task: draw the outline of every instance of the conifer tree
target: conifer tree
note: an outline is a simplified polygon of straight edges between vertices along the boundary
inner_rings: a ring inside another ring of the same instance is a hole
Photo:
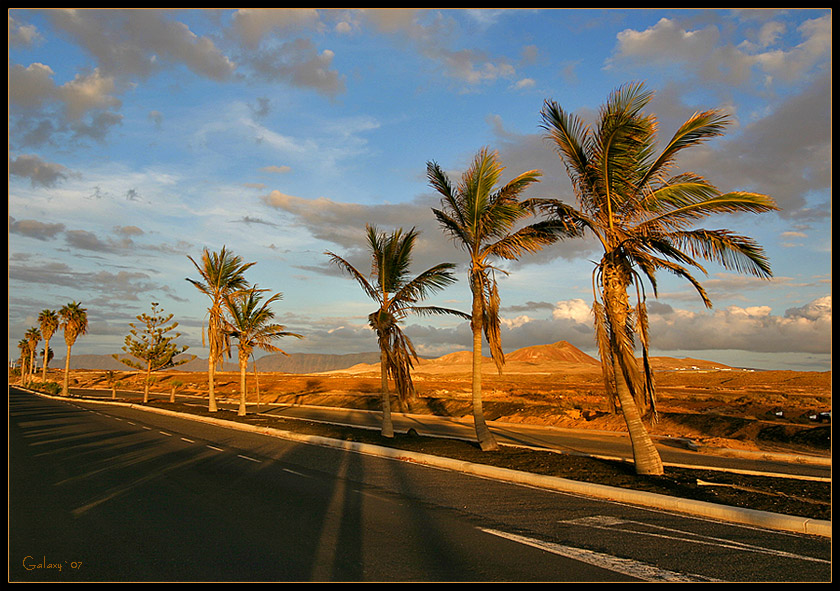
[[[187,350],[189,346],[179,346],[174,341],[182,335],[179,333],[169,334],[178,326],[178,322],[172,322],[173,314],[164,315],[163,309],[158,307],[159,303],[153,302],[151,306],[151,314],[143,314],[136,316],[137,320],[145,326],[139,329],[137,324],[130,323],[130,334],[125,337],[125,344],[121,349],[132,357],[122,358],[117,354],[112,355],[115,359],[130,367],[141,370],[145,370],[146,376],[144,387],[144,403],[148,402],[150,381],[152,372],[177,366],[191,361],[196,356],[174,359]]]

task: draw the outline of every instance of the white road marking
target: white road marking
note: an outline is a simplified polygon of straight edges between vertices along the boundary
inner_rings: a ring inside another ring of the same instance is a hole
[[[644,581],[655,582],[721,582],[717,579],[676,572],[658,568],[645,563],[613,556],[579,548],[571,547],[490,529],[482,529],[487,533],[534,547],[597,567],[627,575]]]
[[[826,560],[738,542],[721,538],[701,535],[686,531],[639,522],[606,516],[592,516],[590,517],[560,522],[565,524],[578,525],[607,530],[614,532],[619,531],[631,534],[663,538],[669,540],[705,545],[710,545],[730,549],[760,553],[821,563],[831,563]],[[648,529],[658,530],[665,533],[658,533],[654,531],[644,531],[628,529],[616,529],[621,525],[641,526]]]
[[[225,451],[221,448],[220,448],[210,445],[206,445],[206,447],[220,452]]]
[[[196,443],[192,440],[184,437],[179,438],[183,441],[190,443]]]
[[[237,454],[240,458],[251,461],[257,463],[261,463],[261,460],[255,459],[244,455],[238,454]]]

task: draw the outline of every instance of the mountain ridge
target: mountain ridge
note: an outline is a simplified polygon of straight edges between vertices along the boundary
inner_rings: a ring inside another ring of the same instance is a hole
[[[340,371],[344,372],[379,371],[379,351],[362,353],[336,354],[306,353],[270,354],[257,359],[257,371],[301,374]],[[565,340],[554,343],[524,347],[506,354],[506,366],[535,369],[542,366],[548,369],[561,365],[565,367],[581,369],[597,369],[600,364],[600,360],[587,354]],[[460,350],[435,358],[422,358],[415,365],[416,371],[429,371],[437,368],[443,371],[467,371],[472,362],[472,351]],[[71,356],[70,369],[127,371],[131,369],[109,355],[79,354]],[[699,369],[732,369],[723,364],[698,359],[655,356],[650,360],[656,370]],[[172,369],[176,371],[199,372],[207,370],[207,359],[197,358]],[[229,361],[222,364],[222,371],[239,371],[238,363]],[[51,363],[51,369],[63,369],[64,359],[54,359]],[[483,364],[493,364],[490,356],[483,356]],[[253,371],[253,363],[249,363],[249,371]]]

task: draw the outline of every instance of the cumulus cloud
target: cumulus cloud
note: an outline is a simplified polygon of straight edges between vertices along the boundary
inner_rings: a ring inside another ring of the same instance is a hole
[[[648,306],[653,355],[660,351],[707,351],[734,350],[773,353],[794,353],[831,354],[831,296],[824,296],[801,307],[788,309],[783,315],[774,315],[768,306],[729,307],[718,311],[697,313],[672,307],[655,300],[650,301]],[[506,351],[541,343],[545,344],[564,340],[585,351],[593,352],[595,346],[593,320],[590,306],[580,298],[556,302],[550,316],[535,314],[522,314],[502,320],[503,345]],[[449,346],[452,351],[452,343],[460,343],[463,348],[469,345],[469,327],[462,326],[455,328],[429,330],[411,329],[422,335],[427,346],[439,344]]]
[[[8,17],[8,36],[9,44],[13,46],[31,46],[43,39],[37,28],[33,25],[23,24],[18,21],[10,15]]]
[[[798,81],[831,54],[831,14],[807,21],[798,29],[801,39],[800,43],[790,49],[775,46],[785,26],[779,22],[767,22],[760,27],[755,40],[747,38],[734,43],[723,33],[724,25],[709,24],[704,27],[690,30],[678,19],[662,18],[654,25],[642,31],[628,29],[618,34],[616,51],[608,63],[610,67],[623,67],[656,63],[684,73],[697,72],[707,81],[738,85],[748,83],[756,72],[764,75],[766,80]]]
[[[770,308],[765,306],[743,307],[732,306],[712,313],[694,313],[686,311],[678,311],[667,316],[652,314],[650,323],[653,342],[657,348],[676,350],[699,350],[732,349],[767,352],[801,352],[826,354],[831,352],[831,296],[825,296],[802,307],[788,310],[781,316],[771,314]]]
[[[35,220],[17,220],[9,215],[9,229],[10,233],[16,234],[44,241],[52,239],[65,230],[65,226],[60,223],[46,223]]]
[[[216,45],[210,38],[197,36],[184,24],[170,18],[167,11],[137,10],[54,10],[48,12],[53,23],[96,59],[99,68],[107,75],[130,77],[147,77],[164,67],[180,64],[184,65],[196,74],[217,80],[227,79],[234,71],[235,65]]]
[[[306,229],[317,241],[327,243],[329,249],[333,250],[359,268],[364,268],[368,261],[363,228],[368,224],[377,226],[380,230],[389,231],[398,228],[408,229],[414,226],[420,233],[415,250],[414,266],[421,270],[444,261],[458,262],[465,257],[448,240],[443,238],[431,210],[432,205],[437,206],[437,202],[422,197],[406,203],[370,205],[338,202],[324,197],[308,199],[290,195],[274,190],[261,198],[267,205],[287,214],[292,222]],[[333,273],[326,265],[326,258],[323,273]]]
[[[584,324],[593,321],[592,311],[589,305],[581,299],[576,299],[572,300],[557,302],[551,316],[557,320],[568,320],[580,324]]]
[[[59,164],[45,161],[37,155],[29,154],[28,154],[9,159],[9,173],[12,175],[29,179],[33,187],[37,186],[50,187],[55,186],[60,181],[65,180],[71,176],[78,176],[70,171],[65,167]]]
[[[243,44],[251,48],[257,47],[260,43],[270,32],[275,31],[286,33],[317,27],[321,20],[316,9],[243,9],[235,12],[233,18],[233,30]]]

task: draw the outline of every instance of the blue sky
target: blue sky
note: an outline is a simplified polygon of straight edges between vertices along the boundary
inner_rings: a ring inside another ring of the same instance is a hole
[[[480,148],[495,149],[506,167],[505,179],[534,168],[544,172],[531,194],[572,200],[566,171],[539,127],[543,101],[552,100],[592,122],[610,92],[638,80],[657,93],[649,108],[659,117],[662,143],[695,111],[720,107],[733,121],[725,136],[685,154],[679,165],[703,175],[723,190],[748,190],[771,195],[782,209],[778,213],[710,219],[704,226],[730,229],[756,238],[770,256],[775,278],[763,281],[709,265],[701,279],[715,306],[707,311],[688,283],[661,276],[658,299],[650,304],[653,354],[708,359],[731,365],[775,369],[829,370],[831,365],[831,10],[224,10],[9,10],[9,354],[17,357],[17,343],[42,310],[78,301],[88,310],[89,332],[74,345],[74,354],[118,352],[131,322],[155,301],[175,316],[191,353],[206,357],[200,341],[207,303],[184,278],[198,276],[188,257],[226,247],[255,265],[247,274],[251,282],[284,296],[274,309],[279,321],[307,338],[279,343],[288,352],[344,353],[376,350],[375,338],[365,321],[373,306],[354,282],[330,269],[324,250],[333,251],[367,269],[362,239],[366,222],[384,229],[417,227],[422,233],[415,257],[416,273],[444,260],[459,264],[459,282],[427,302],[469,310],[463,255],[438,228],[430,209],[439,203],[426,178],[426,162],[435,161],[456,181]],[[593,354],[591,271],[598,254],[590,241],[563,243],[503,267],[510,273],[501,280],[504,350],[565,340]],[[406,328],[421,354],[434,356],[470,348],[468,325],[455,319],[410,318]],[[58,334],[56,355],[64,357],[63,341]]]

